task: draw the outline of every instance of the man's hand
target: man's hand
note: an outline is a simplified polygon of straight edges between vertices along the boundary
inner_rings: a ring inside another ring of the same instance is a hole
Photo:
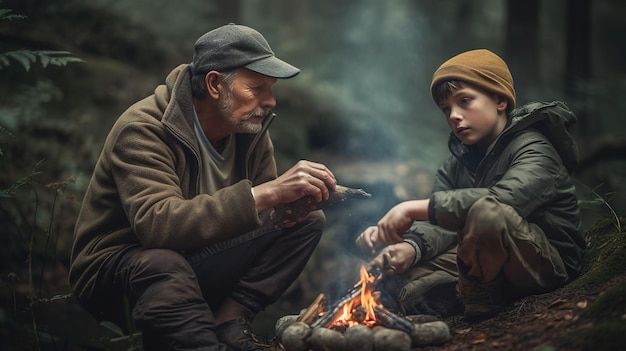
[[[377,257],[372,260],[369,264],[371,266],[377,266],[385,275],[401,274],[407,271],[411,266],[415,258],[416,253],[415,250],[411,244],[404,242],[400,242],[400,243],[389,245],[383,248]]]
[[[302,160],[277,178],[273,180],[257,186],[253,188],[253,193],[255,198],[257,210],[259,213],[278,204],[283,204],[292,202],[308,195],[314,203],[318,203],[329,198],[329,192],[334,190],[336,186],[336,180],[334,175],[325,165],[304,160]]]

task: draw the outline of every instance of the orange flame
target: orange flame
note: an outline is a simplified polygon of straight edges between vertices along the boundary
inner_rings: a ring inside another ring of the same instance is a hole
[[[374,292],[374,285],[376,277],[369,275],[366,268],[362,264],[360,271],[360,280],[354,287],[361,285],[361,290],[360,295],[357,296],[343,306],[343,311],[336,316],[330,324],[330,327],[336,326],[339,327],[343,326],[350,327],[359,324],[370,326],[374,326],[377,322],[374,311],[374,307],[382,307],[382,305],[378,302]]]

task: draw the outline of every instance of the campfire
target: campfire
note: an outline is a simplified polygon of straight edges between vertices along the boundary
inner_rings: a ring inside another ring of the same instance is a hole
[[[283,316],[276,324],[276,333],[286,351],[331,350],[409,350],[413,347],[443,344],[449,337],[449,329],[447,325],[433,316],[420,315],[414,316],[404,316],[388,309],[380,302],[381,292],[376,290],[378,282],[382,275],[378,269],[361,266],[360,279],[343,297],[329,306],[325,294],[320,294],[309,307],[296,316]]]

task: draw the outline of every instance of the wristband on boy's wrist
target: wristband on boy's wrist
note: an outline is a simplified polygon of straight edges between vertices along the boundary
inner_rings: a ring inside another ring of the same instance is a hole
[[[415,257],[411,265],[412,266],[413,266],[418,263],[421,259],[421,250],[419,246],[414,240],[408,239],[403,239],[403,241],[409,244],[414,248],[415,252]]]

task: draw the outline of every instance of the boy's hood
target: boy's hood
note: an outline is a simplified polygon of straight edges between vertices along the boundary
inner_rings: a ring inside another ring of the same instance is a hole
[[[534,102],[519,107],[515,109],[510,113],[509,122],[503,131],[489,147],[486,154],[489,154],[493,148],[508,136],[523,130],[530,128],[536,129],[546,136],[558,152],[568,172],[572,173],[576,168],[578,164],[578,148],[573,138],[569,133],[568,128],[575,123],[577,119],[575,115],[567,106],[564,102],[556,101],[551,102]],[[451,152],[459,157],[472,154],[467,146],[463,144],[453,133],[450,133],[449,146]]]

